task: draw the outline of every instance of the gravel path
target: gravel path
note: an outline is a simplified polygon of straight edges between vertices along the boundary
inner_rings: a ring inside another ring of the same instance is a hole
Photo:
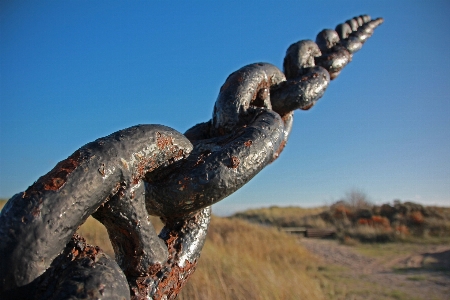
[[[413,253],[407,253],[393,257],[384,260],[365,256],[358,253],[350,246],[343,245],[333,240],[325,240],[301,238],[300,243],[311,252],[322,258],[324,262],[346,267],[347,271],[343,275],[352,278],[356,278],[383,288],[387,289],[400,291],[414,299],[437,299],[450,300],[450,245],[442,246],[421,246]],[[351,299],[377,299],[375,294],[374,298],[365,296],[360,298],[351,296]]]

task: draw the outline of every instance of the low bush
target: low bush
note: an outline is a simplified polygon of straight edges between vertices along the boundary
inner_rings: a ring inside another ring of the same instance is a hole
[[[399,240],[429,238],[442,238],[450,236],[450,208],[444,207],[424,206],[411,202],[403,203],[396,199],[393,204],[371,205],[366,196],[360,192],[351,192],[344,198],[329,207],[321,207],[319,211],[288,207],[289,208],[276,208],[276,215],[273,208],[247,211],[236,214],[232,218],[241,218],[253,222],[280,227],[331,228],[335,228],[337,237],[343,242],[346,237],[363,242],[387,242]]]

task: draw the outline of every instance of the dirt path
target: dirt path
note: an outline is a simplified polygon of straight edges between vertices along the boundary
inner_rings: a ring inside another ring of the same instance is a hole
[[[325,240],[301,238],[300,242],[305,248],[323,259],[325,263],[332,264],[345,267],[342,276],[376,287],[381,290],[393,291],[376,293],[362,296],[354,295],[343,299],[380,299],[380,293],[384,294],[382,299],[437,299],[450,300],[450,245],[442,246],[419,246],[412,249],[407,249],[401,254],[374,258],[357,253],[354,247],[340,244],[332,240]],[[400,243],[398,247],[403,247]]]

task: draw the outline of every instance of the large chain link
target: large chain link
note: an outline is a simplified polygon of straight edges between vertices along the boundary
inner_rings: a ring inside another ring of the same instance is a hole
[[[271,64],[259,63],[248,65],[231,74],[220,89],[211,120],[194,126],[183,135],[170,128],[159,125],[140,125],[119,131],[84,146],[39,179],[25,191],[12,197],[2,210],[0,217],[0,291],[5,298],[56,299],[149,299],[174,299],[194,270],[205,240],[211,213],[211,205],[223,199],[244,185],[266,166],[277,158],[287,142],[292,126],[294,109],[310,109],[324,93],[328,85],[352,59],[352,54],[357,51],[383,20],[361,15],[337,26],[335,30],[324,30],[317,35],[316,42],[308,40],[295,43],[288,48],[283,65],[284,73]],[[87,245],[84,239],[74,232],[91,215],[105,225],[115,252],[115,262],[97,247]],[[158,236],[149,220],[149,215],[159,216],[166,225]]]

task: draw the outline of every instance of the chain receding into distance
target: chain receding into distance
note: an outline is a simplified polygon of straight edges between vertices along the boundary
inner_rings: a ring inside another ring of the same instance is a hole
[[[315,41],[305,40],[293,44],[288,48],[283,64],[283,72],[273,65],[266,63],[250,64],[232,73],[220,89],[211,120],[194,126],[183,134],[163,125],[137,125],[114,133],[87,144],[59,163],[48,173],[41,177],[24,192],[16,194],[7,202],[0,215],[0,298],[27,299],[174,299],[195,270],[205,239],[211,216],[211,206],[239,189],[279,156],[286,144],[292,128],[293,113],[296,109],[307,110],[323,95],[328,85],[352,59],[353,55],[373,33],[374,28],[384,21],[380,18],[373,20],[366,14],[341,23],[333,30],[327,29],[320,32]],[[109,257],[97,246],[88,245],[76,232],[91,214],[106,227],[115,253],[115,260]],[[149,220],[150,215],[159,216],[165,225],[158,235]]]

